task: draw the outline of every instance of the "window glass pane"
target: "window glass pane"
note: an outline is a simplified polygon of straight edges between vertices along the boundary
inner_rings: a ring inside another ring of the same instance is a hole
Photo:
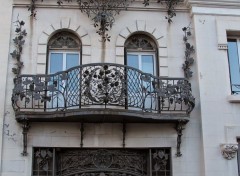
[[[139,62],[138,55],[128,54],[127,57],[127,65],[135,68],[139,69]]]
[[[50,67],[49,71],[51,75],[51,73],[56,73],[56,72],[64,70],[63,69],[63,54],[61,53],[51,53],[50,56]]]
[[[231,84],[234,85],[240,85],[240,73],[239,56],[237,42],[238,41],[234,40],[230,39],[232,40],[228,40],[228,48],[229,64],[230,70]],[[240,91],[240,90],[236,88],[238,87],[232,86],[232,92],[239,91]]]
[[[146,73],[154,74],[154,60],[153,55],[142,55],[142,68],[141,70]]]
[[[79,54],[75,53],[74,54],[72,53],[67,53],[66,56],[66,69],[68,69],[79,65]]]
[[[68,106],[70,106],[74,104],[78,104],[79,100],[79,95],[80,85],[79,83],[81,82],[79,77],[79,73],[78,69],[75,69],[68,72],[68,74],[69,78],[67,82],[68,90],[68,98],[69,102]],[[79,54],[75,53],[67,53],[66,56],[66,69],[68,69],[79,65]]]

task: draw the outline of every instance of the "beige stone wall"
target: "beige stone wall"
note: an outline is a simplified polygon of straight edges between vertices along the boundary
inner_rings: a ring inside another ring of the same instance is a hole
[[[205,176],[221,175],[238,175],[237,162],[237,158],[230,160],[224,159],[220,152],[220,144],[237,144],[236,137],[240,135],[239,127],[240,121],[239,117],[240,112],[239,95],[231,95],[229,71],[227,51],[227,31],[240,31],[239,21],[240,23],[239,5],[231,8],[219,7],[215,5],[210,8],[200,7],[196,7],[192,9],[194,20],[194,26],[196,39],[197,57],[196,63],[198,68],[198,74],[201,103],[201,109],[202,131],[204,154],[204,158]],[[235,103],[230,102],[233,99]]]
[[[11,26],[12,8],[12,1],[10,0],[9,1],[5,1],[1,2],[0,10],[1,14],[1,19],[5,20],[1,20],[1,24],[0,41],[0,55],[1,63],[0,76],[1,74],[0,80],[1,84],[0,89],[0,95],[1,99],[0,106],[0,157],[1,159],[3,155],[3,137],[5,134],[5,118],[6,114],[5,105],[5,97],[7,90],[6,83],[8,71],[7,69],[8,67],[9,47],[10,37]],[[0,170],[1,170],[2,162],[0,158]]]

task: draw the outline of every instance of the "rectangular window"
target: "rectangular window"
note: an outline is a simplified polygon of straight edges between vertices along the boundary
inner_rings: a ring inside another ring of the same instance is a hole
[[[138,82],[143,78],[137,76],[139,76],[136,71],[130,69],[129,71],[128,69],[128,78],[127,76],[128,82],[128,105],[129,107],[134,106],[136,106],[136,102],[141,102],[141,98],[144,97],[144,101],[142,103],[137,105],[145,110],[150,111],[154,110],[158,110],[158,99],[157,99],[149,92],[153,92],[154,90],[151,82],[154,80]],[[130,66],[139,70],[145,73],[150,73],[148,74],[156,75],[156,67],[155,56],[155,52],[128,52],[127,55],[126,62],[127,66]]]
[[[52,81],[48,84],[53,85],[54,85],[55,82],[55,88],[58,90],[48,94],[51,98],[51,100],[47,102],[47,106],[45,106],[49,109],[54,108],[64,108],[66,104],[69,107],[74,106],[79,103],[79,96],[80,92],[77,90],[80,90],[79,71],[77,68],[76,70],[72,70],[67,72],[68,73],[67,77],[70,79],[64,79],[63,81],[61,75],[54,75],[56,76],[52,77]],[[49,64],[48,73],[52,74],[56,73],[60,71],[64,71],[80,65],[80,53],[76,51],[64,51],[58,50],[60,51],[50,51],[49,56]]]
[[[228,54],[229,64],[229,68],[231,83],[231,88],[232,94],[240,94],[240,38],[238,39],[234,39],[230,38],[232,39],[228,39]]]
[[[137,149],[87,149],[65,148],[34,148],[33,152],[33,176],[70,176],[83,175],[90,176],[94,175],[98,176],[123,175],[146,176],[171,176],[171,153],[170,148]]]

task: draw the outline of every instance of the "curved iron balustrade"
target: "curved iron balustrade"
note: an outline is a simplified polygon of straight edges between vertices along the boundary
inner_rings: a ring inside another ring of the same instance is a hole
[[[156,77],[150,74],[144,73],[137,69],[128,66],[110,63],[92,63],[94,64],[81,65],[64,71],[49,75],[22,75],[15,79],[15,86],[13,90],[12,100],[12,104],[15,111],[29,111],[34,110],[43,111],[63,111],[69,109],[98,108],[118,108],[136,110],[140,110],[144,112],[160,113],[165,112],[183,112],[188,114],[194,109],[194,98],[191,92],[191,85],[185,78],[168,78]]]

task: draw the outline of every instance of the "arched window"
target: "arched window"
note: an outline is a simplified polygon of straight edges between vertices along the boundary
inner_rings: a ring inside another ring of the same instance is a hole
[[[125,64],[132,67],[142,70],[143,72],[150,73],[154,75],[158,75],[158,70],[157,51],[157,47],[153,39],[146,35],[140,34],[137,34],[130,36],[125,43]]]
[[[63,32],[59,32],[52,36],[48,43],[48,68],[47,72],[50,74],[65,70],[70,68],[81,64],[81,42],[77,36],[71,33],[66,31],[61,31]]]

